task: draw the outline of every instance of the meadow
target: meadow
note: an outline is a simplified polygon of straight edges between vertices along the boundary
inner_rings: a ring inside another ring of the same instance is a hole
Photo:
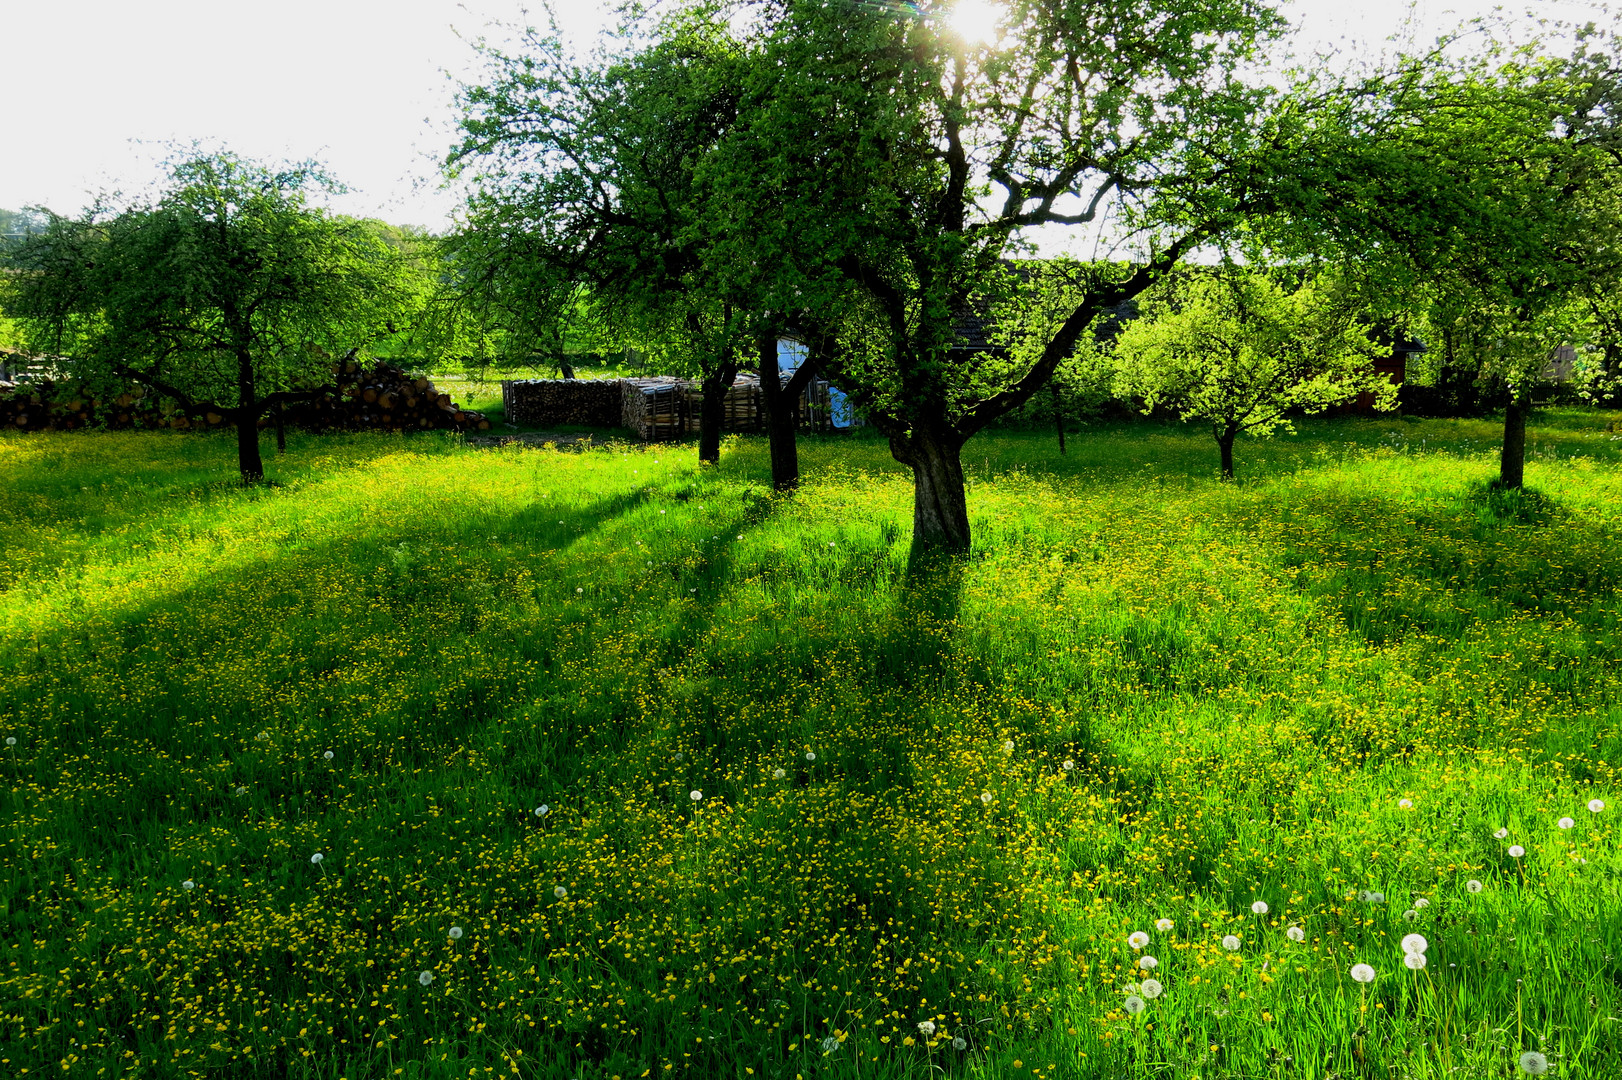
[[[1003,431],[967,447],[975,551],[908,573],[911,480],[872,436],[803,440],[803,490],[773,495],[763,440],[730,438],[718,467],[700,470],[693,446],[472,449],[447,436],[290,436],[287,456],[266,458],[277,487],[239,489],[228,439],[145,432],[0,436],[0,1064],[5,1075],[370,1078],[911,1077],[1470,1077],[1622,1075],[1622,441],[1599,412],[1549,411],[1533,421],[1526,499],[1489,497],[1498,434],[1491,421],[1322,420],[1238,450],[1239,483],[1219,484],[1209,435],[1155,424],[1101,425],[1073,435],[1062,458],[1050,435]]]

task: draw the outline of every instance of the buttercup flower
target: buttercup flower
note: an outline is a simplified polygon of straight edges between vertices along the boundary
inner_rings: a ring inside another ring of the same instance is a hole
[[[1351,976],[1354,981],[1365,984],[1373,982],[1375,975],[1375,970],[1369,965],[1365,963],[1360,963],[1353,966],[1350,971]]]

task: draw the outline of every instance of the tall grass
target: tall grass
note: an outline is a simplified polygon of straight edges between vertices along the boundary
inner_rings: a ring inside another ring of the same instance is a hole
[[[1471,422],[1329,421],[1240,453],[1240,484],[1218,484],[1211,440],[1176,428],[1109,425],[1073,438],[1063,459],[1048,439],[1014,432],[969,445],[973,556],[908,579],[911,483],[874,438],[806,440],[802,492],[771,495],[762,443],[734,438],[712,471],[688,447],[471,450],[443,437],[292,437],[271,490],[233,487],[230,444],[202,436],[68,434],[0,438],[0,739],[0,927],[0,1065],[17,1075],[405,1077],[886,1076],[1178,1077],[1507,1075],[1530,1050],[1568,1077],[1622,1073],[1622,906],[1618,448],[1595,415],[1567,412],[1534,427],[1529,481],[1542,497],[1510,506],[1477,493],[1495,460],[1492,427]],[[1426,937],[1426,967],[1406,968],[1399,940]]]

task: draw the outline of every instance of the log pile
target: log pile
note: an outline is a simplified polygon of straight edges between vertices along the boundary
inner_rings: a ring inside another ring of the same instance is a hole
[[[414,377],[395,366],[380,362],[370,367],[348,357],[333,364],[333,382],[311,399],[286,405],[281,417],[284,424],[314,431],[451,429],[467,432],[490,430],[490,422],[483,414],[461,408],[424,377]],[[49,381],[34,383],[0,382],[0,430],[33,431],[74,430],[94,426],[117,429],[135,428],[206,429],[232,426],[225,409],[205,404],[187,411],[136,384],[114,396],[101,398]],[[261,428],[274,426],[277,417],[270,413],[258,420]]]
[[[546,426],[557,425],[573,425],[597,427],[615,427],[621,424],[624,406],[620,380],[572,379],[546,380],[508,380],[501,383],[507,422]]]
[[[622,425],[631,429],[644,441],[665,441],[678,439],[685,433],[687,421],[687,383],[669,376],[620,380],[622,388]]]
[[[725,432],[760,432],[764,430],[764,408],[758,375],[739,373],[723,395],[721,430]],[[687,415],[686,430],[688,434],[699,434],[702,419],[703,383],[695,381],[683,383],[687,402]]]

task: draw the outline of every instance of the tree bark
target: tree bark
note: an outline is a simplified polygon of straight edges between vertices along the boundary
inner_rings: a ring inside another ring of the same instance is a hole
[[[719,448],[726,392],[733,385],[738,369],[737,361],[729,359],[703,380],[700,419],[699,444],[699,464],[717,464],[719,460]]]
[[[763,404],[769,442],[773,488],[778,491],[791,491],[799,485],[799,470],[795,430],[797,418],[796,401],[784,392],[781,380],[775,334],[761,334],[757,339],[757,345]]]
[[[238,350],[238,404],[235,411],[238,437],[239,468],[244,486],[251,486],[264,480],[264,469],[260,453],[258,421],[260,410],[258,405],[251,355],[245,350]]]
[[[896,460],[911,467],[915,480],[914,551],[964,552],[969,549],[971,540],[961,459],[962,437],[954,432],[937,431],[923,427],[915,427],[905,435],[892,435],[890,439],[892,454]]]
[[[1504,434],[1501,450],[1499,485],[1504,488],[1517,489],[1524,487],[1526,424],[1529,403],[1523,390],[1513,395],[1505,410]]]
[[[1065,432],[1061,393],[1057,382],[1053,380],[1050,384],[1052,395],[1054,419],[1057,431],[1059,448],[1061,455],[1066,455]]]
[[[1234,477],[1233,446],[1238,430],[1232,426],[1215,430],[1214,434],[1219,447],[1221,471],[1223,481],[1232,481]]]

